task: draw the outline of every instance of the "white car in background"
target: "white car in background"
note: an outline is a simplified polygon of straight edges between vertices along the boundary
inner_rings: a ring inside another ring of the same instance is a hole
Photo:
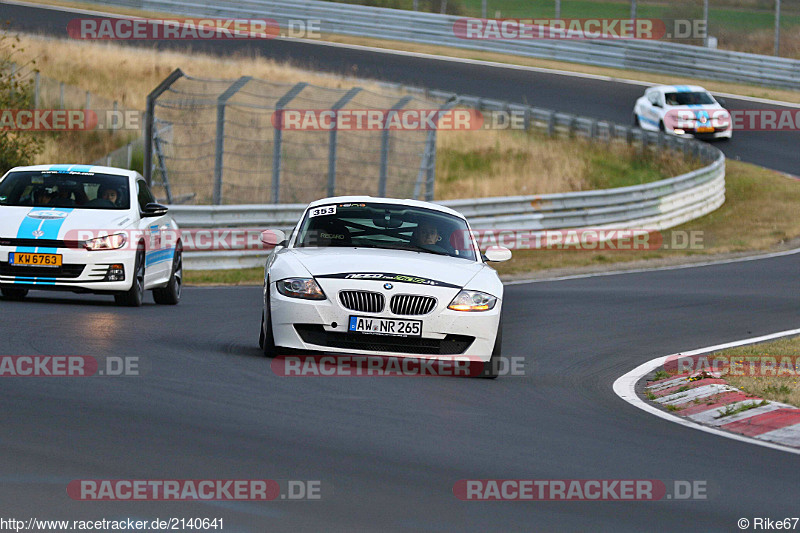
[[[114,295],[119,305],[141,306],[145,290],[152,290],[156,303],[175,305],[180,300],[182,280],[182,246],[177,234],[178,228],[165,206],[157,204],[145,180],[135,171],[92,165],[42,165],[13,168],[0,179],[0,290],[5,299],[22,299],[32,290],[54,290]]]
[[[709,139],[731,139],[733,130],[731,116],[721,103],[702,87],[681,85],[673,86],[662,85],[648,88],[635,104],[633,114],[633,124],[645,130],[661,131],[678,136],[691,136],[702,140]]]
[[[277,246],[266,263],[260,345],[266,356],[283,355],[291,350],[436,359],[437,356],[460,356],[485,363],[500,359],[503,286],[495,271],[485,263],[510,259],[511,251],[496,246],[481,255],[465,217],[446,207],[414,200],[401,200],[363,196],[326,198],[309,204],[290,238],[275,229],[262,233],[264,244]],[[497,364],[482,364],[485,377],[496,377]]]

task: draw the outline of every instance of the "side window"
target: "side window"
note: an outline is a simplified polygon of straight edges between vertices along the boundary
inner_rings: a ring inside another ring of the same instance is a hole
[[[656,105],[658,104],[659,99],[659,95],[657,92],[653,92],[649,94],[649,100],[651,104]]]
[[[142,180],[137,180],[137,194],[139,206],[141,211],[143,211],[148,203],[155,203],[155,199],[146,183]]]

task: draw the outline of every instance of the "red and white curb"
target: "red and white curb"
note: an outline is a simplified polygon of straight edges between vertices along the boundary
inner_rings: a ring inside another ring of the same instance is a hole
[[[800,447],[800,409],[783,403],[767,401],[759,397],[748,395],[717,378],[706,378],[696,379],[697,375],[687,374],[653,382],[644,389],[655,397],[652,401],[663,406],[673,406],[676,410],[674,414],[685,417],[693,421],[725,430],[788,446]]]
[[[734,347],[763,342],[783,337],[800,335],[800,329],[795,329],[656,358],[640,365],[615,381],[613,387],[615,393],[622,399],[635,406],[652,414],[685,426],[732,439],[751,443],[800,455],[800,409],[777,402],[762,403],[762,399],[748,395],[713,376],[697,379],[685,374],[650,383],[645,389],[656,397],[651,401],[644,401],[636,392],[636,384],[653,371],[678,357],[694,356]],[[734,414],[724,415],[739,407],[754,404],[758,406]],[[658,406],[674,405],[678,410],[669,412]]]

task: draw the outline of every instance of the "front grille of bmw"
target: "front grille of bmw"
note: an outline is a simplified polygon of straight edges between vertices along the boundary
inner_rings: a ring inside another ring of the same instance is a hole
[[[379,313],[383,311],[385,304],[385,299],[383,294],[369,291],[347,290],[339,291],[339,302],[347,309],[354,311],[370,313]]]
[[[432,297],[415,295],[394,295],[390,301],[390,308],[392,312],[397,315],[422,315],[430,313],[436,306],[436,299]]]

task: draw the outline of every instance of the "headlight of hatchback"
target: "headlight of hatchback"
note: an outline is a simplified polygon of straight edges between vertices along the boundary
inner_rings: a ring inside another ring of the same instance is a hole
[[[91,251],[104,250],[113,250],[122,248],[128,240],[124,233],[110,235],[91,239],[83,242],[84,248]]]
[[[313,278],[287,278],[276,282],[277,289],[280,294],[288,297],[313,300],[321,300],[326,299],[325,294]]]
[[[448,309],[459,311],[484,311],[493,309],[497,301],[497,298],[487,293],[477,291],[461,290],[449,304]]]

